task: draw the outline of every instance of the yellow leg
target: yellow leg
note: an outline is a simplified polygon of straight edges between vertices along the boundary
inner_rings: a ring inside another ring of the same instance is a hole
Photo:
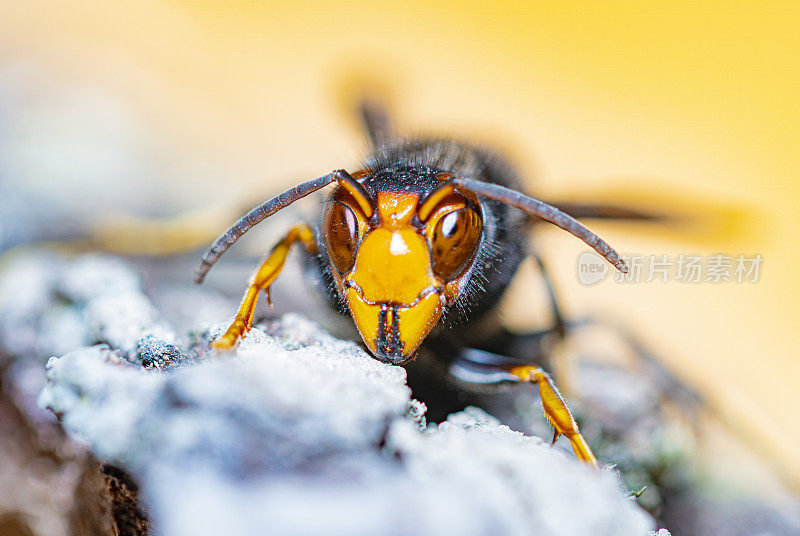
[[[547,418],[555,428],[554,442],[563,433],[570,441],[577,457],[597,468],[598,463],[587,442],[580,432],[577,424],[570,410],[550,377],[541,367],[533,366],[521,366],[510,368],[509,372],[521,380],[538,384],[545,414]]]
[[[291,247],[295,242],[299,242],[310,252],[314,253],[316,249],[313,230],[308,225],[302,224],[292,228],[282,240],[275,245],[258,269],[254,273],[250,280],[246,291],[234,320],[224,335],[213,342],[212,347],[219,350],[227,350],[232,348],[249,330],[252,324],[259,292],[263,289],[266,293],[269,301],[269,287],[282,270],[285,261]]]

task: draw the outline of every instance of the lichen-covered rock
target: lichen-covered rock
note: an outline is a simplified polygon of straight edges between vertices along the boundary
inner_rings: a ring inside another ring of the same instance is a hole
[[[51,361],[49,386],[42,399],[61,419],[67,430],[84,439],[97,456],[119,465],[143,485],[139,491],[159,531],[165,534],[260,533],[268,528],[277,533],[438,533],[456,531],[472,534],[591,533],[607,519],[612,534],[641,533],[653,522],[625,497],[612,473],[594,473],[536,440],[513,432],[478,412],[454,415],[441,426],[425,428],[425,405],[411,398],[403,369],[383,365],[366,355],[359,345],[335,339],[310,322],[293,315],[256,327],[234,357],[209,354],[208,341],[224,327],[208,325],[233,305],[209,290],[167,285],[145,290],[140,276],[127,263],[112,257],[96,255],[69,257],[36,249],[6,258],[0,276],[0,356],[13,362],[15,389],[27,396],[37,390],[40,365],[51,355],[63,355]],[[544,510],[562,506],[553,516]]]
[[[173,343],[176,335],[167,322],[162,319],[142,289],[139,275],[119,258],[97,255],[84,255],[73,260],[42,250],[7,257],[0,280],[0,354],[11,357],[45,360],[55,354],[60,354],[81,346],[98,342],[104,342],[125,353],[135,352],[139,338],[151,334]]]
[[[472,534],[625,535],[648,534],[654,522],[623,493],[613,472],[593,470],[532,438],[513,431],[478,410],[457,414],[438,426],[424,427],[420,404],[412,400],[403,369],[378,363],[354,343],[336,340],[312,323],[292,314],[255,328],[233,356],[203,352],[208,338],[222,330],[220,325],[206,332],[203,341],[185,351],[195,355],[167,372],[143,369],[109,346],[82,348],[48,362],[48,383],[40,402],[60,416],[64,427],[90,444],[92,451],[129,471],[139,481],[155,525],[162,534]]]

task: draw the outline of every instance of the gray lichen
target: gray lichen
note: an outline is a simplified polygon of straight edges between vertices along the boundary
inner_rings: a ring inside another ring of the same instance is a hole
[[[648,534],[653,521],[622,493],[614,473],[592,470],[533,439],[516,433],[477,409],[453,415],[443,424],[420,429],[421,410],[405,384],[405,370],[376,362],[354,343],[336,340],[312,323],[292,314],[254,329],[234,355],[206,355],[167,372],[149,371],[121,357],[122,353],[107,346],[81,348],[48,362],[48,383],[40,402],[62,417],[63,426],[90,444],[95,453],[127,469],[140,482],[156,526],[165,534],[254,534],[266,531],[278,534],[444,534],[532,534],[597,535]],[[222,326],[215,326],[207,335],[217,334]]]
[[[593,471],[536,438],[515,432],[476,408],[452,415],[438,426],[425,424],[425,405],[413,399],[403,369],[378,363],[356,343],[334,338],[312,322],[293,314],[257,325],[234,355],[210,353],[208,342],[225,327],[217,321],[234,307],[225,298],[203,289],[165,285],[145,289],[139,275],[127,263],[112,257],[89,255],[72,258],[38,251],[6,258],[0,279],[0,354],[18,369],[36,373],[49,356],[47,387],[40,398],[72,436],[85,443],[97,457],[119,467],[133,476],[157,534],[417,534],[648,534],[654,521],[628,497],[614,471]]]

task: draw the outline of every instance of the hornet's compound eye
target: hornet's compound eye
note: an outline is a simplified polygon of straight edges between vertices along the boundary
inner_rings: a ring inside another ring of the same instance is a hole
[[[349,271],[353,265],[359,240],[359,222],[353,210],[345,204],[338,201],[332,201],[327,208],[324,220],[324,237],[329,256],[336,269],[341,273]]]
[[[441,217],[437,223],[432,236],[431,243],[432,261],[435,274],[447,281],[454,279],[464,271],[475,256],[482,230],[482,222],[480,216],[471,208],[465,207],[450,212]]]

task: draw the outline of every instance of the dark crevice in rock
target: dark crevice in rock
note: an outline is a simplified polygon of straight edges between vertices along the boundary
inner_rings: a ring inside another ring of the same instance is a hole
[[[111,506],[111,512],[117,536],[144,536],[148,534],[150,525],[145,510],[142,505],[137,491],[138,487],[134,484],[129,476],[120,469],[115,468],[113,476],[108,474],[104,468],[103,473],[106,474],[106,487]]]

